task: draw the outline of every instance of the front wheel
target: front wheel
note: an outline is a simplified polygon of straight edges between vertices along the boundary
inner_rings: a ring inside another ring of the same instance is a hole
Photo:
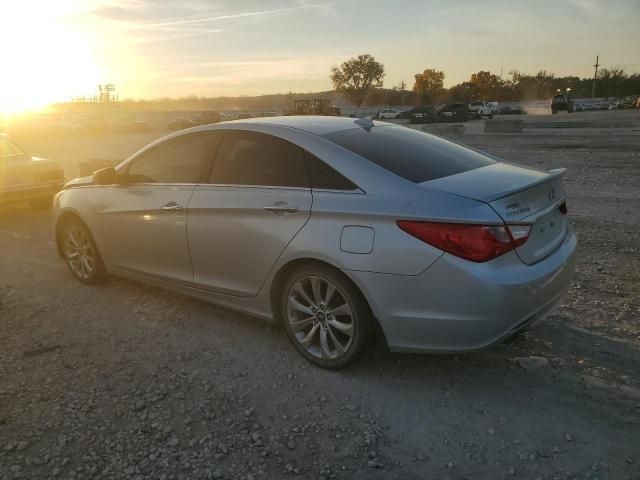
[[[289,277],[282,291],[281,305],[284,316],[283,322],[288,336],[293,345],[300,354],[312,363],[322,368],[336,370],[346,367],[354,362],[360,357],[368,342],[372,331],[371,313],[368,304],[357,288],[342,274],[329,267],[321,265],[303,265],[295,270]]]
[[[87,284],[96,284],[105,280],[107,276],[106,270],[102,261],[95,243],[87,227],[79,219],[71,219],[66,221],[62,227],[61,236],[64,258],[72,274],[81,282]]]

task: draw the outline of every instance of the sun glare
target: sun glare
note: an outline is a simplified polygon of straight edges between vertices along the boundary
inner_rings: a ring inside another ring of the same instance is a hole
[[[101,72],[93,54],[93,39],[91,33],[75,24],[71,16],[76,12],[69,10],[73,3],[67,3],[67,9],[60,8],[61,2],[43,1],[10,2],[3,6],[2,11],[3,22],[0,31],[0,43],[3,47],[3,71],[0,77],[0,113],[12,114],[28,110],[35,110],[57,101],[67,101],[75,96],[94,92],[101,78]]]

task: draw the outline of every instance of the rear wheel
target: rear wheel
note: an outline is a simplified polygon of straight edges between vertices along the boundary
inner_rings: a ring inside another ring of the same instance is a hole
[[[107,273],[94,241],[88,229],[80,220],[74,218],[65,221],[61,230],[61,239],[64,258],[72,274],[81,282],[87,284],[96,284],[106,280]]]
[[[321,265],[303,265],[292,272],[283,288],[281,302],[285,329],[290,340],[299,353],[313,364],[326,369],[341,369],[355,362],[361,355],[369,340],[372,330],[371,312],[365,299],[356,287],[340,273],[329,267]]]

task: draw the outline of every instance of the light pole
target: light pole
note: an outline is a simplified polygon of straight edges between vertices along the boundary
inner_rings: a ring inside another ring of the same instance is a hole
[[[593,82],[592,87],[592,98],[594,98],[595,94],[596,81],[597,77],[597,73],[599,65],[599,56],[597,56],[595,65],[593,65],[595,69],[594,74]]]

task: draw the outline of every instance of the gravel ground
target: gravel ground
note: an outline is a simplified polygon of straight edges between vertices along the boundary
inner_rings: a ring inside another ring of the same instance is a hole
[[[563,306],[550,320],[511,344],[471,355],[429,356],[391,354],[373,347],[354,368],[336,373],[313,368],[295,353],[281,330],[241,314],[125,280],[113,279],[99,287],[85,287],[74,281],[54,251],[47,212],[35,213],[25,207],[4,208],[0,217],[0,478],[129,479],[505,479],[640,479],[640,237],[640,130],[634,128],[619,132],[537,132],[520,135],[466,135],[459,140],[515,162],[545,168],[568,167],[569,211],[580,241],[577,276]],[[23,142],[35,154],[60,159],[72,176],[75,162],[89,156],[122,157],[150,140],[144,135],[78,141]]]

